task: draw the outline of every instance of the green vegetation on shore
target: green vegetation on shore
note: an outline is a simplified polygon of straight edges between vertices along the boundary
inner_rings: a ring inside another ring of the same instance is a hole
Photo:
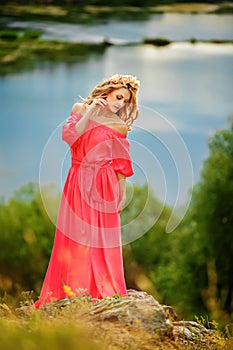
[[[156,46],[166,46],[172,43],[176,42],[180,42],[182,41],[173,41],[166,38],[162,37],[151,38],[145,37],[143,41],[143,44],[150,44]],[[192,44],[198,43],[202,43],[219,44],[233,44],[233,40],[221,39],[217,39],[203,40],[197,39],[193,37],[188,40],[182,42],[188,42]]]
[[[109,43],[70,43],[57,40],[48,41],[40,39],[41,32],[36,30],[26,30],[22,36],[17,31],[11,30],[4,30],[0,32],[0,73],[1,75],[27,70],[34,68],[37,62],[58,62],[73,63],[81,61],[89,57],[94,54],[102,54]]]
[[[3,17],[12,18],[15,20],[36,21],[52,21],[68,23],[85,24],[92,24],[105,21],[110,19],[127,20],[140,20],[148,18],[148,16],[156,10],[152,9],[128,6],[93,6],[89,5],[85,6],[57,6],[27,5],[29,6],[23,5],[10,4],[8,5],[4,5],[0,10],[0,15]]]
[[[59,2],[55,1],[50,2],[50,5],[45,5],[38,1],[32,5],[19,1],[13,2],[5,2],[0,8],[0,75],[33,69],[38,61],[74,63],[87,58],[93,54],[101,54],[110,43],[109,42],[95,43],[69,43],[58,40],[49,41],[41,39],[42,31],[34,30],[30,29],[25,31],[19,28],[9,29],[8,24],[12,21],[42,21],[84,24],[94,24],[107,21],[111,19],[124,20],[144,20],[154,13],[165,13],[169,12],[190,13],[232,13],[233,6],[229,3],[173,3],[162,1],[155,3],[147,2],[142,6],[135,6],[136,2],[128,6],[117,3],[119,6],[109,6],[100,1],[92,2],[92,6],[84,3],[82,5],[75,5],[70,2],[61,6]],[[161,38],[144,38],[141,44],[150,44],[158,46],[163,46],[168,45],[173,42],[168,38]],[[232,43],[232,41],[226,40],[213,40],[201,42],[220,43]],[[195,38],[190,38],[189,42],[194,44],[198,42]]]
[[[140,1],[136,7],[136,2],[123,2],[121,3],[118,1],[109,6],[109,2],[105,2],[97,4],[93,1],[89,4],[85,5],[85,1],[79,4],[73,4],[69,1],[69,5],[54,1],[48,5],[37,3],[36,2],[32,5],[25,2],[17,1],[11,2],[7,2],[0,7],[0,16],[3,18],[2,23],[4,22],[4,18],[8,20],[10,19],[26,21],[51,21],[71,23],[88,24],[102,22],[110,19],[125,20],[143,20],[149,18],[150,14],[161,13],[200,13],[233,14],[233,7],[232,3],[216,2],[209,3],[199,2],[194,3],[186,2],[180,2],[158,1],[155,5],[155,1],[141,3]]]
[[[45,62],[54,63],[63,62],[68,64],[80,62],[88,58],[93,55],[99,54],[103,54],[106,48],[113,43],[106,41],[99,43],[71,42],[66,42],[58,40],[44,40],[40,38],[42,34],[42,30],[29,29],[23,32],[16,29],[4,29],[0,31],[0,75],[4,75],[17,72],[34,69],[36,62]],[[141,44],[151,44],[159,47],[168,45],[174,42],[166,38],[159,37],[155,38],[144,38]],[[198,42],[224,44],[229,43],[233,43],[231,40],[220,40],[214,39],[206,41],[190,38],[189,42],[193,44]]]

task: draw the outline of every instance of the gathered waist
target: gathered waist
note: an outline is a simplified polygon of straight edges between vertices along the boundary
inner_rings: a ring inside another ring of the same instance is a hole
[[[97,189],[96,178],[97,180],[97,175],[100,169],[105,169],[109,173],[113,171],[113,170],[112,166],[111,168],[112,160],[110,160],[104,163],[96,162],[91,162],[76,160],[73,159],[71,164],[71,168],[72,170],[72,167],[75,172],[77,167],[77,172],[79,175],[79,180],[80,190],[85,201],[90,204],[90,202],[102,203],[103,199]]]
[[[71,165],[71,167],[81,167],[98,168],[103,168],[109,166],[111,166],[112,162],[112,160],[110,160],[104,163],[92,162],[83,161],[79,160],[72,160]]]

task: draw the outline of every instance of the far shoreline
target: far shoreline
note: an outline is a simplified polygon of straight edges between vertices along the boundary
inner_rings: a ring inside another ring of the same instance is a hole
[[[124,44],[117,45],[107,41],[104,41],[99,43],[69,42],[58,40],[43,40],[33,36],[33,29],[25,32],[24,38],[19,37],[12,40],[7,40],[1,37],[1,30],[0,33],[0,77],[6,76],[13,73],[19,73],[33,70],[37,62],[45,62],[54,64],[61,63],[71,64],[87,60],[90,57],[94,55],[102,55],[109,46],[116,46],[120,47],[127,46],[137,46],[150,45],[158,48],[172,45],[177,43],[190,44],[194,46],[198,44],[227,45],[233,45],[233,40],[221,40],[217,39],[207,40],[198,40],[194,38],[190,38],[189,40],[170,40],[166,38],[157,37],[155,38],[144,38],[144,40],[138,43]],[[10,30],[7,34],[11,34]]]
[[[17,1],[13,3],[0,5],[0,15],[1,19],[0,26],[2,28],[10,21],[48,21],[60,23],[87,24],[92,24],[103,23],[110,20],[128,21],[127,20],[137,21],[149,19],[150,15],[157,14],[175,13],[184,14],[233,14],[233,2],[208,3],[173,3],[159,4],[151,6],[101,6],[87,5],[83,6],[77,5],[76,6],[72,5],[18,5]]]
[[[201,43],[218,44],[233,44],[233,40],[221,39],[213,38],[209,40],[203,40],[192,37],[184,41],[174,40],[164,37],[145,36],[142,40],[135,42],[117,43],[106,37],[97,42],[74,41],[74,42],[57,39],[53,40],[42,38],[43,33],[43,29],[37,29],[30,27],[30,23],[34,23],[38,22],[56,24],[63,23],[81,25],[94,25],[108,22],[112,20],[123,21],[127,21],[131,20],[136,21],[147,20],[155,14],[175,13],[186,14],[227,14],[232,15],[233,3],[177,3],[173,4],[159,5],[151,7],[140,7],[121,6],[117,7],[107,6],[58,6],[20,5],[14,4],[2,5],[0,9],[1,22],[0,23],[0,76],[30,70],[34,68],[36,62],[57,62],[71,63],[81,61],[87,59],[90,55],[97,54],[103,54],[106,48],[113,45],[121,46],[138,45],[151,45],[159,47],[181,42],[195,44]],[[13,22],[29,22],[28,28],[18,27],[10,27]],[[227,8],[229,13],[224,12]]]

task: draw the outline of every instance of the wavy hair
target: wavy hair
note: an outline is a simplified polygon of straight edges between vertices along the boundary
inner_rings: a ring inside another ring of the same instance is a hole
[[[125,104],[117,113],[117,114],[126,124],[130,126],[138,116],[139,114],[138,104],[137,97],[137,93],[134,88],[129,84],[131,83],[123,84],[125,83],[112,84],[111,81],[111,77],[96,85],[96,86],[93,90],[90,95],[83,100],[84,104],[89,105],[93,102],[94,99],[99,98],[106,98],[108,94],[117,89],[119,89],[123,87],[128,89],[130,93],[130,96],[129,103]]]

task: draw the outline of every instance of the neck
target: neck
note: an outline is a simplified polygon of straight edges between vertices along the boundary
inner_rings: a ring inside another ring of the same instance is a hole
[[[118,115],[114,113],[107,107],[106,107],[102,109],[101,114],[103,117],[110,118],[114,118],[118,117]]]

